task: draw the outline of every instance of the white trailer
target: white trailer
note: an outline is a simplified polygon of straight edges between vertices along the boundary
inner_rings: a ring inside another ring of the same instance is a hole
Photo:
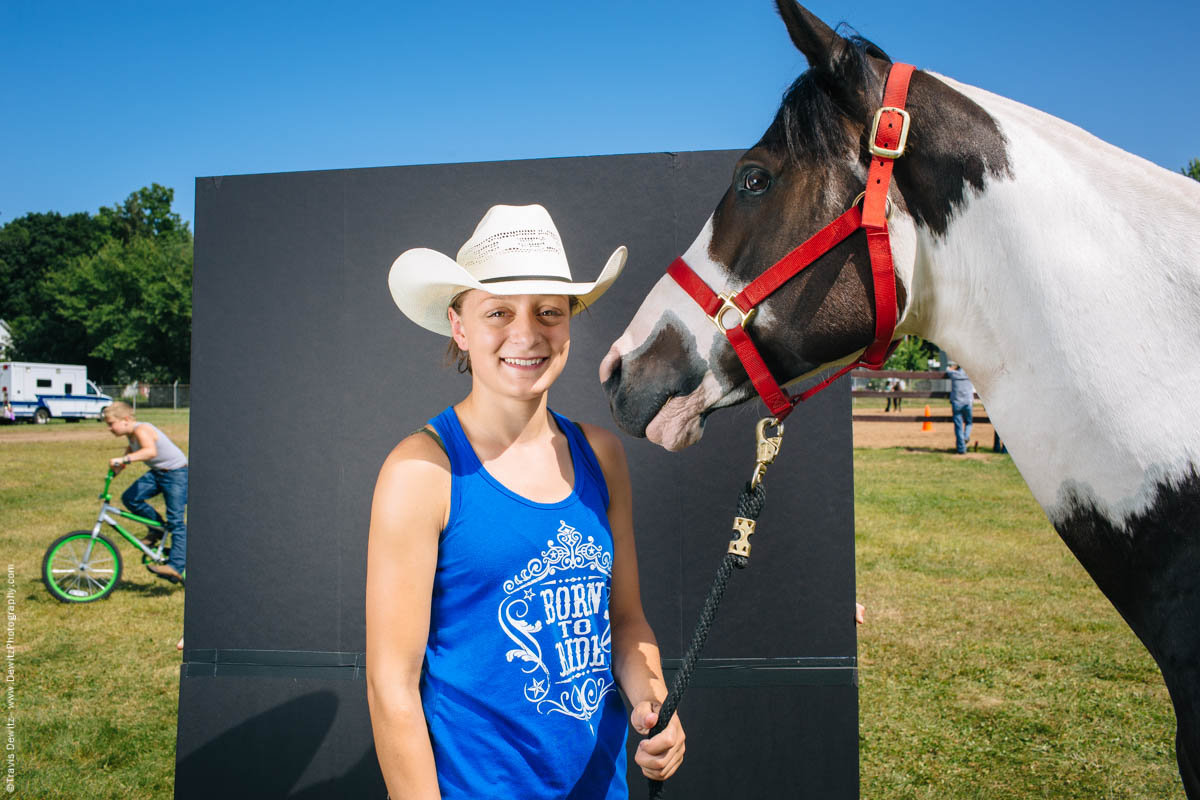
[[[105,395],[88,379],[86,366],[25,362],[0,362],[0,418],[10,421],[25,420],[43,424],[52,418],[78,419],[99,417],[102,410],[113,402],[111,397]]]

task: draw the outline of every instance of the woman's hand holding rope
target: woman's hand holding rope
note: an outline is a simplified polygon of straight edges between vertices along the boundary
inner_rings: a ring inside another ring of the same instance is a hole
[[[666,780],[674,773],[682,762],[685,750],[685,734],[679,720],[679,715],[675,714],[662,732],[639,743],[635,755],[635,761],[641,768],[643,773],[647,778],[660,781]],[[635,706],[631,715],[631,722],[635,730],[644,736],[657,724],[660,702],[642,701]]]

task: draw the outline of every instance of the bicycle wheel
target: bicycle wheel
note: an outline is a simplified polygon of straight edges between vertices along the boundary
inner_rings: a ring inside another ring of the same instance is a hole
[[[101,533],[94,540],[91,531],[81,530],[65,534],[54,541],[45,552],[42,568],[42,579],[49,593],[61,602],[72,603],[90,602],[104,598],[114,589],[121,575],[122,561],[118,547]]]

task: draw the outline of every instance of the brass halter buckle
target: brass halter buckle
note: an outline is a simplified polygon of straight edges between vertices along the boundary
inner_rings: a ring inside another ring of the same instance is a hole
[[[736,324],[744,329],[756,314],[757,307],[752,308],[748,311],[743,311],[734,301],[734,293],[719,294],[722,304],[714,314],[709,318],[722,333],[732,329],[736,325],[725,325],[722,321],[727,313],[731,312],[737,315]]]
[[[890,106],[883,106],[875,113],[868,141],[870,152],[874,155],[882,158],[895,159],[904,154],[911,121],[909,113],[901,108]],[[894,113],[900,115],[902,125],[897,145],[894,149],[881,147],[876,144],[880,122],[884,113]]]

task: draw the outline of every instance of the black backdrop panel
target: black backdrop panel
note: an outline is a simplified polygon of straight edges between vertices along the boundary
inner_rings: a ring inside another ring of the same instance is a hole
[[[292,800],[324,800],[328,798],[384,798],[386,791],[375,756],[370,727],[361,724],[368,716],[363,681],[298,678],[228,676],[216,679],[188,679],[181,682],[180,708],[203,709],[202,715],[191,711],[191,735],[197,746],[177,759],[176,798],[288,798]]]
[[[540,202],[552,212],[577,277],[592,279],[618,244],[630,246],[630,262],[614,289],[573,323],[572,359],[551,394],[551,406],[571,417],[613,427],[596,375],[599,362],[670,261],[690,244],[724,191],[737,153],[699,152],[389,168],[199,179],[197,189],[193,338],[192,471],[185,664],[180,698],[177,798],[198,796],[215,777],[236,788],[251,767],[278,771],[279,778],[258,776],[244,796],[373,797],[379,784],[370,744],[361,668],[366,540],[371,492],[379,465],[397,441],[469,390],[468,379],[440,366],[447,340],[407,322],[389,298],[385,275],[395,256],[418,245],[453,255],[490,204]],[[686,797],[742,796],[757,788],[791,796],[857,797],[852,474],[848,390],[841,384],[812,399],[788,420],[783,453],[768,477],[769,500],[760,521],[750,571],[735,575],[682,715],[689,730],[689,757],[677,781],[695,787]],[[635,491],[635,519],[645,608],[668,661],[680,657],[726,543],[738,490],[752,467],[758,405],[746,405],[711,417],[701,443],[678,455],[625,436]],[[719,757],[733,739],[772,743],[751,776]],[[296,709],[310,703],[327,716],[324,738],[308,737]],[[267,748],[276,727],[289,748]]]

